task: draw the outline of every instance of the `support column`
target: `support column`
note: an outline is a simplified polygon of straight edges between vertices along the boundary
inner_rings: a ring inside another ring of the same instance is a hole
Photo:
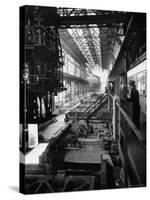
[[[53,113],[54,109],[54,96],[52,92],[51,97],[51,115]]]
[[[45,117],[48,118],[49,114],[48,100],[48,94],[46,94],[44,99],[45,107]]]
[[[118,110],[116,103],[118,100],[119,102],[119,98],[116,94],[113,99],[113,121],[112,119],[113,123],[112,122],[113,126],[113,137],[115,142],[117,142],[118,136],[118,122],[119,112],[117,112]]]
[[[69,100],[71,101],[72,94],[71,85],[71,79],[69,85],[70,83],[70,95]]]
[[[109,111],[111,107],[110,103],[111,104],[110,98],[111,98],[109,94],[110,93],[107,93],[108,99],[108,109]]]
[[[39,97],[40,103],[40,118],[42,118],[42,100],[41,96]]]

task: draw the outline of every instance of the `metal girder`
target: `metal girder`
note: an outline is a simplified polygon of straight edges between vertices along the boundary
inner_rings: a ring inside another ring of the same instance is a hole
[[[106,11],[90,9],[86,9],[70,8],[59,8],[58,7],[57,12],[60,17],[59,18],[59,28],[72,28],[72,26],[77,25],[83,26],[85,27],[87,25],[95,25],[95,24],[102,27],[102,26],[104,27],[111,26],[122,23],[125,21],[127,12],[110,11]]]
[[[90,68],[94,68],[95,64],[99,64],[100,67],[102,62],[103,68],[107,69],[110,62],[114,63],[114,59],[115,59],[113,54],[115,42],[115,37],[114,39],[113,34],[111,35],[110,29],[105,30],[96,28],[94,29],[82,29],[82,30],[78,28],[79,29],[73,29],[69,31],[67,30],[60,30],[60,37],[61,37],[64,48],[68,48],[68,50],[70,53],[76,60],[77,61],[81,63],[89,63]]]
[[[117,43],[121,48],[122,42],[122,41],[118,35],[117,35],[120,30],[121,28],[122,30],[122,25],[118,25],[115,29],[115,27],[111,28],[100,29],[101,46],[102,56],[102,62],[103,68],[108,68],[110,64],[114,64],[115,60],[115,51],[116,51],[120,50],[115,49],[115,44]]]
[[[118,23],[122,23],[124,21],[125,15],[123,14],[111,14],[109,15],[94,15],[88,16],[90,15],[84,16],[70,16],[60,17],[59,24],[60,27],[66,25],[80,25],[87,24],[85,25],[92,24],[97,24],[101,25],[105,24],[110,25]]]
[[[79,29],[75,29],[74,31],[72,28],[71,33],[73,39],[77,44],[79,48],[82,52],[82,53],[86,59],[89,64],[93,63],[93,60],[90,53],[88,43],[87,45],[87,40],[84,36],[83,32]]]
[[[83,16],[87,15],[85,16],[90,15],[95,15],[96,13],[96,11],[91,9],[87,9],[73,8],[59,8],[58,7],[57,12],[60,16]]]
[[[115,11],[101,10],[91,9],[75,8],[63,8],[59,7],[58,9],[57,7],[57,12],[59,15],[64,17],[65,16],[87,16],[100,15],[98,16],[113,14],[127,13],[128,12],[119,11]]]
[[[92,34],[93,31],[93,33],[96,32],[92,30],[94,29],[83,29],[83,32],[84,34],[87,39],[89,48],[91,52],[91,54],[95,63],[95,64],[99,64],[100,65],[101,54],[100,47],[100,43],[96,44],[95,42],[95,38],[97,40],[99,39],[97,35],[97,37]],[[99,49],[98,47],[99,45]]]
[[[65,8],[58,8],[57,12],[60,17],[59,20],[59,25],[58,25],[60,29],[68,28],[68,31],[72,37],[78,47],[82,53],[83,57],[86,59],[88,64],[93,68],[97,64],[101,66],[106,69],[108,69],[110,63],[114,63],[114,49],[115,43],[118,43],[121,48],[122,42],[120,38],[120,34],[122,34],[123,27],[123,23],[127,20],[128,14],[127,12],[109,11],[105,11],[90,9]],[[96,29],[98,33],[95,34]],[[97,39],[100,43],[98,45]],[[73,44],[72,46],[73,50],[74,48]]]
[[[59,30],[59,32],[61,40],[62,45],[64,49],[68,50],[68,51],[74,59],[84,65],[86,65],[84,64],[88,62],[87,61],[86,59],[79,48],[76,43],[73,39],[72,37],[67,30]]]
[[[82,29],[78,28],[80,29],[74,29],[68,30],[71,35],[73,39],[76,43],[89,64],[90,68],[94,68],[96,64],[97,65],[101,65],[101,51],[100,46],[99,35],[98,28],[96,32],[96,30],[91,28],[87,29],[87,28]]]
[[[59,29],[75,29],[82,28],[80,29],[85,28],[115,28],[116,26],[116,24],[89,24],[75,25],[69,24],[65,24],[60,26],[59,25]],[[123,36],[123,34],[122,34],[118,34],[116,35]]]

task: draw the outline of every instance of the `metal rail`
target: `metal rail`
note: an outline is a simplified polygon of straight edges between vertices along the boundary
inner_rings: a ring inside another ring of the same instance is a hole
[[[118,147],[121,159],[122,164],[125,172],[126,178],[126,186],[129,186],[129,180],[131,186],[145,186],[146,184],[146,149],[145,140],[146,140],[142,134],[136,127],[129,116],[128,115],[120,105],[118,101],[114,101],[115,96],[114,98],[111,94],[107,94],[109,95],[109,104],[111,104],[113,100],[113,114],[115,111],[115,115],[112,116],[116,119],[113,119],[113,124],[115,132],[113,134],[115,135],[115,139],[118,144]],[[111,106],[109,106],[110,108],[111,110]]]
[[[141,146],[142,144],[145,149],[145,145],[143,144],[144,140],[144,138],[141,133],[136,127],[130,118],[127,114],[123,109],[123,107],[122,109],[118,103],[115,104],[118,106],[118,107],[120,111],[126,120],[133,132],[136,136],[139,141],[140,141],[141,144]]]

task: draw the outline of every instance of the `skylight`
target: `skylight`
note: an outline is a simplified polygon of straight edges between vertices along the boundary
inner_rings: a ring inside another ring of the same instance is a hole
[[[88,63],[88,65],[92,70],[98,67],[101,68],[101,53],[100,44],[99,29],[97,28],[71,28],[73,29],[68,29],[68,31],[71,35],[73,39],[76,43],[78,47],[79,48],[86,59]]]

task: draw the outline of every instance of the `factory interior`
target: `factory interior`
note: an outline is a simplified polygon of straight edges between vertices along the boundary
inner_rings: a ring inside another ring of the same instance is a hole
[[[146,42],[146,13],[73,8],[30,6],[24,6],[20,8],[20,142],[20,192],[27,194],[79,191],[141,187],[146,187],[146,97],[147,93]],[[136,96],[133,102],[131,97],[132,89]],[[132,88],[129,93],[129,86]]]

